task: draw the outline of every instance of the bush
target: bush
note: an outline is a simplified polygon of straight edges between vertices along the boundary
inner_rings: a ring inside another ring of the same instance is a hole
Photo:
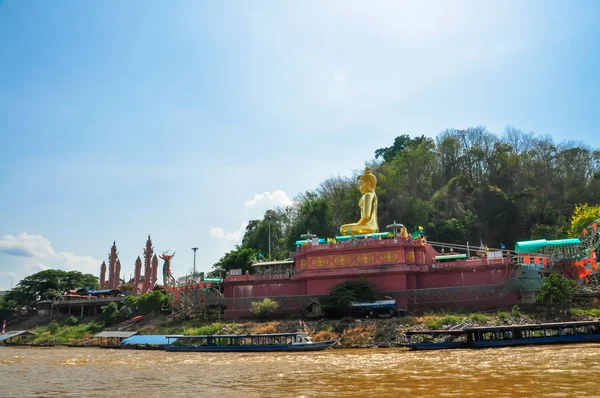
[[[78,323],[78,319],[74,316],[72,316],[65,320],[65,325],[72,326],[76,325]]]
[[[453,326],[461,322],[463,320],[457,316],[447,315],[439,319],[432,318],[425,320],[424,324],[428,328],[432,330],[440,330],[447,326]]]
[[[407,316],[401,319],[404,326],[414,326],[417,322],[414,316]]]
[[[136,298],[135,303],[137,308],[142,315],[146,315],[151,313],[158,314],[165,311],[170,308],[170,302],[168,296],[158,290],[145,294]]]
[[[267,318],[274,312],[279,308],[279,303],[275,301],[268,298],[266,298],[262,301],[255,301],[251,303],[250,312],[256,316],[260,318]]]
[[[537,297],[537,301],[552,306],[563,307],[571,303],[577,293],[576,288],[576,282],[559,274],[551,274],[545,278],[540,288],[540,292]]]
[[[55,320],[52,320],[46,327],[48,331],[52,334],[56,334],[60,328],[60,327],[59,323]]]
[[[479,323],[486,323],[488,320],[487,316],[484,314],[476,314],[478,313],[470,315],[470,319],[471,321]]]
[[[510,316],[511,315],[507,312],[498,312],[498,318],[503,322],[507,322],[509,320]]]
[[[521,316],[520,308],[516,305],[514,305],[512,309],[511,314],[513,317],[517,318]]]
[[[334,314],[338,315],[350,313],[352,302],[372,302],[377,300],[377,291],[374,285],[370,283],[365,279],[356,279],[354,280],[350,280],[337,285],[332,289],[330,294],[323,299],[321,301],[323,308],[328,314]]]
[[[102,313],[101,318],[107,325],[112,325],[118,322],[120,317],[120,314],[118,306],[116,302],[111,302],[105,306],[102,306],[101,309]]]

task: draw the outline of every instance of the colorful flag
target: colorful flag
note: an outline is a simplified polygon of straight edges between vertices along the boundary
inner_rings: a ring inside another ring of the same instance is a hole
[[[501,245],[501,249],[505,249],[506,248],[504,244],[501,242],[500,241]]]

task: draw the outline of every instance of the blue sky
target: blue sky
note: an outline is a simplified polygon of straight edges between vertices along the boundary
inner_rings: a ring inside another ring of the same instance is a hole
[[[0,162],[0,291],[25,276],[44,268],[78,269],[96,274],[115,239],[125,274],[129,277],[150,233],[157,251],[176,250],[174,272],[181,275],[192,265],[192,246],[198,246],[197,267],[206,270],[238,241],[245,222],[273,205],[288,204],[295,196],[333,175],[347,175],[363,166],[377,148],[389,146],[398,134],[435,136],[444,129],[484,125],[497,134],[509,125],[561,140],[578,140],[600,148],[600,4],[596,1],[423,1],[419,2],[289,1],[218,2],[182,1],[75,1],[35,2],[0,0],[0,134],[3,152]]]

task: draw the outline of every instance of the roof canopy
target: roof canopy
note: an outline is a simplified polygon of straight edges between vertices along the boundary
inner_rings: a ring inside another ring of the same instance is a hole
[[[170,342],[165,335],[136,335],[126,339],[121,342],[122,345],[166,345]]]
[[[515,246],[515,253],[535,253],[540,251],[544,248],[549,246],[551,247],[555,247],[572,245],[576,245],[580,244],[580,240],[576,238],[572,239],[568,239],[552,240],[549,241],[545,239],[517,242]]]
[[[32,335],[35,333],[25,330],[21,331],[13,331],[7,332],[4,334],[0,335],[0,341],[2,341],[10,339],[14,337],[28,335]]]

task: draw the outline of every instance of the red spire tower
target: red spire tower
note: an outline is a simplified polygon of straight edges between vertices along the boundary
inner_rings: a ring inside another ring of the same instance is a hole
[[[138,286],[140,282],[141,276],[141,269],[142,263],[140,257],[138,256],[136,261],[135,264],[135,270],[133,291],[133,295],[137,295],[141,293],[138,290]]]

